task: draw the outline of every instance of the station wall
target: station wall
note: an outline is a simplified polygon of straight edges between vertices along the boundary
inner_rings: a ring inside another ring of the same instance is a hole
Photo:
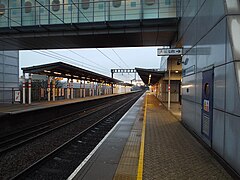
[[[12,101],[12,91],[13,89],[17,90],[19,86],[19,55],[18,51],[0,51],[0,103],[11,103]]]
[[[182,46],[184,50],[184,55],[181,60],[186,61],[188,58],[188,64],[183,65],[182,96],[182,118],[183,122],[208,144],[216,152],[240,174],[240,112],[240,57],[239,35],[240,33],[240,2],[236,0],[183,0],[181,6],[182,19],[179,28],[179,40],[178,44]],[[203,72],[209,69],[213,69],[213,108],[212,129],[211,127],[212,136],[209,140],[202,132],[202,114],[203,104],[202,106]]]

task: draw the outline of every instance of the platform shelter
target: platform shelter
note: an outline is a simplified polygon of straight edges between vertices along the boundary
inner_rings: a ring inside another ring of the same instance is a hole
[[[27,98],[28,100],[28,104],[31,104],[32,90],[32,74],[45,75],[47,78],[47,89],[40,89],[44,91],[39,93],[42,94],[47,93],[47,101],[55,101],[57,97],[61,97],[67,99],[73,99],[78,93],[78,97],[83,98],[87,96],[96,96],[108,94],[113,94],[113,84],[116,84],[122,81],[100,74],[81,68],[68,64],[61,62],[55,62],[57,63],[52,63],[35,66],[27,67],[22,68],[23,73],[22,92],[22,103],[25,104]],[[67,87],[60,88],[56,88],[56,80],[61,80],[65,78],[67,82]],[[76,87],[76,83],[73,82],[74,79],[79,84],[78,88],[74,88],[74,84]],[[26,89],[28,92],[28,99],[26,96]],[[26,75],[26,74],[28,74],[28,79]],[[26,85],[27,82],[27,87]]]

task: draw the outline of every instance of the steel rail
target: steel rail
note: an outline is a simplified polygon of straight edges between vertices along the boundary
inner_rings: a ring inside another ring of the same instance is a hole
[[[49,160],[51,157],[56,156],[57,153],[60,152],[64,151],[71,143],[74,143],[74,141],[90,131],[94,128],[99,124],[110,117],[112,115],[119,111],[121,109],[125,107],[125,106],[140,97],[138,96],[136,97],[134,97],[123,104],[113,111],[106,115],[96,122],[88,127],[84,130],[79,133],[69,140],[42,158],[37,161],[33,164],[24,170],[22,171],[12,178],[13,180],[18,179],[25,179],[26,177],[37,169]]]
[[[93,108],[87,108],[83,110],[61,117],[55,119],[41,124],[42,125],[46,125],[43,127],[39,125],[36,126],[41,128],[34,130],[33,130],[24,134],[17,136],[8,140],[6,140],[0,143],[0,154],[3,153],[10,151],[33,140],[42,136],[50,133],[63,127],[73,123],[77,121],[81,120],[81,118],[84,118],[95,113],[104,109],[105,108],[112,106],[112,103],[110,105],[108,104],[103,104],[106,102],[104,102],[99,105],[97,105]],[[90,110],[91,111],[85,114],[81,115],[80,116],[69,121],[62,123],[59,125],[51,128],[51,125],[55,125],[53,124],[56,123],[57,120],[65,120],[63,119],[72,116],[73,114],[77,114],[81,112],[84,113],[88,110]],[[128,98],[125,97],[117,100],[113,102],[114,103],[118,103]],[[22,141],[18,142],[15,141],[20,140],[23,139]],[[33,129],[33,127],[29,128],[32,129]],[[27,137],[25,140],[24,137]],[[25,131],[27,130],[22,130]]]

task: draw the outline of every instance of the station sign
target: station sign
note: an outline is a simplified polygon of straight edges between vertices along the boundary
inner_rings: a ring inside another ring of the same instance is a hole
[[[170,48],[172,49],[168,48],[158,48],[157,51],[157,55],[159,56],[163,56],[178,55],[182,55],[182,48]]]
[[[17,90],[15,90],[14,93],[14,101],[16,102],[20,102],[21,100],[21,91]]]

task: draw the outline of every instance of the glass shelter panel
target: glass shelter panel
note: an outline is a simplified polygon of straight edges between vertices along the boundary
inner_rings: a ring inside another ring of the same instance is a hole
[[[8,1],[4,0],[0,0],[0,27],[8,27],[8,18],[9,14],[8,5]]]
[[[63,19],[64,15],[64,5],[63,0],[51,0],[50,3],[50,24],[62,24],[64,23]]]
[[[73,5],[76,4],[78,8],[78,2],[75,0],[64,0],[63,8],[64,14],[63,19],[65,24],[66,23],[72,23],[73,19],[73,14],[75,13],[77,16],[77,10],[76,6]],[[75,19],[76,21],[76,18]]]
[[[93,15],[94,5],[94,1],[92,0],[79,0],[79,21],[80,23],[85,22],[93,22]]]
[[[159,0],[159,13],[158,17],[161,18],[165,18],[176,17],[176,0]]]
[[[10,26],[20,26],[22,25],[21,20],[21,0],[10,0],[9,3],[9,12]]]
[[[94,22],[97,22],[106,21],[109,13],[108,12],[109,7],[109,3],[108,1],[98,0],[100,1],[95,1],[94,6]]]
[[[80,8],[79,4],[79,0],[72,0],[72,1],[71,5],[68,4],[67,9],[66,11],[66,7],[65,9],[65,13],[67,11],[67,14],[64,20],[65,20],[66,23],[78,23],[79,21],[79,15],[80,11],[79,8]]]
[[[36,7],[35,0],[22,0],[22,25],[36,25]]]
[[[0,27],[23,26],[41,25],[52,24],[63,24],[95,22],[131,20],[161,18],[176,17],[176,0],[109,0],[111,1],[103,0],[34,0],[0,0]]]
[[[110,0],[109,9],[109,20],[111,21],[120,20],[124,20],[125,18],[125,13],[126,1],[122,0],[112,0],[111,2]]]
[[[49,4],[48,0],[38,0],[39,3],[36,3],[36,23],[37,25],[41,25],[42,23],[42,25],[49,24]]]
[[[142,9],[141,0],[134,0],[130,1],[126,1],[126,18],[127,20],[136,19],[142,19]]]
[[[145,19],[158,18],[159,14],[160,0],[143,0],[143,18]]]

